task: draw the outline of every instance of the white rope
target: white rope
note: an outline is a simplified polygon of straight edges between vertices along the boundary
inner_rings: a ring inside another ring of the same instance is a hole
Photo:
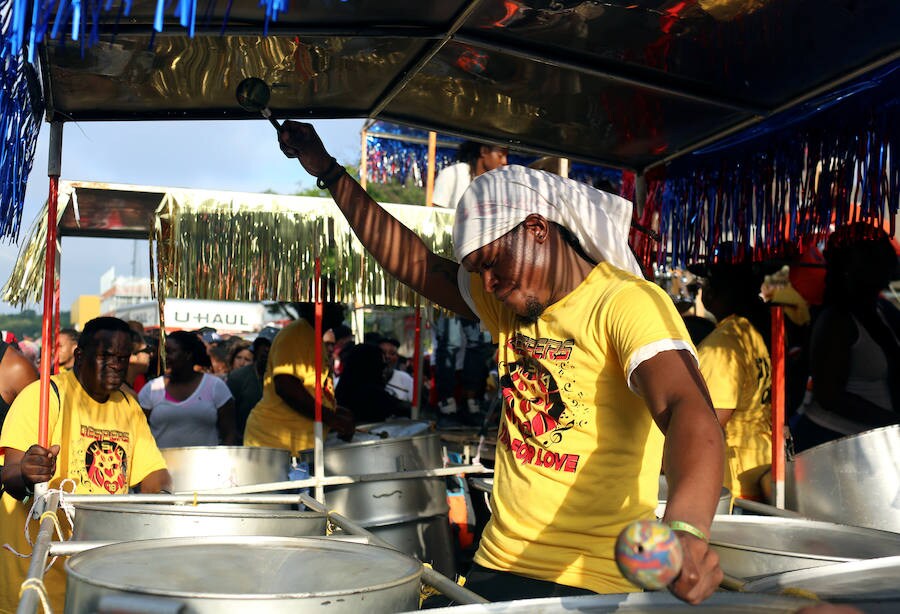
[[[26,590],[32,590],[37,592],[44,614],[52,614],[52,609],[50,605],[45,585],[41,579],[35,578],[28,578],[20,585],[19,598],[21,599]]]

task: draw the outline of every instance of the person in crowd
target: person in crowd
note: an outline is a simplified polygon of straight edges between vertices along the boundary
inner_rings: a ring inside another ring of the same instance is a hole
[[[353,345],[355,341],[352,331],[346,324],[340,324],[328,329],[323,335],[323,341],[326,357],[326,362],[329,371],[332,375],[334,385],[336,386],[340,377],[342,371],[341,358],[341,352],[346,348]]]
[[[723,244],[715,260],[689,266],[689,270],[703,279],[702,300],[704,307],[716,317],[717,326],[698,346],[700,369],[705,379],[716,414],[726,433],[728,467],[723,484],[734,496],[759,501],[764,500],[762,479],[771,465],[772,438],[771,419],[771,364],[768,345],[771,330],[768,309],[759,294],[763,278],[757,264],[750,263],[747,259],[737,262],[729,244]]]
[[[613,555],[616,536],[630,521],[653,518],[657,503],[659,466],[665,466],[670,493],[664,519],[678,531],[685,554],[682,572],[669,588],[682,599],[698,604],[716,590],[722,577],[716,553],[709,548],[708,535],[723,480],[724,441],[682,320],[663,291],[640,276],[640,267],[626,244],[632,209],[629,201],[561,177],[520,167],[503,167],[477,177],[458,205],[452,239],[459,264],[430,252],[420,238],[374,201],[328,153],[311,125],[286,121],[279,132],[280,148],[327,188],[362,243],[387,272],[432,301],[469,319],[479,319],[499,343],[505,408],[497,444],[492,517],[485,530],[465,585],[490,600],[637,590],[618,572]]]
[[[432,204],[439,207],[450,208],[455,208],[462,195],[474,179],[484,173],[507,164],[508,148],[484,144],[471,141],[464,141],[459,146],[457,152],[457,162],[441,170],[435,180],[432,198]]]
[[[38,379],[38,372],[34,365],[29,361],[15,348],[4,341],[0,341],[0,429],[3,424],[13,402],[20,392],[32,382]]]
[[[144,416],[134,399],[120,390],[132,351],[131,331],[125,322],[117,318],[100,317],[86,323],[75,351],[75,363],[70,371],[52,376],[49,407],[49,448],[37,446],[40,385],[35,382],[26,387],[15,400],[0,435],[0,451],[6,456],[1,478],[6,489],[0,510],[0,543],[10,544],[16,551],[28,554],[31,550],[22,532],[31,504],[29,500],[37,483],[49,482],[50,488],[60,488],[63,480],[72,480],[77,494],[127,494],[130,488],[138,488],[145,494],[171,490],[171,478]],[[14,612],[19,600],[21,583],[25,579],[30,561],[0,549],[0,612]],[[57,561],[45,574],[43,580],[53,611],[62,612],[65,587],[64,567]],[[39,524],[33,521],[29,526],[33,537]],[[61,525],[68,534],[68,525],[63,517]]]
[[[244,433],[244,445],[256,447],[271,447],[288,450],[292,453],[312,448],[314,443],[314,432],[316,377],[315,350],[316,343],[326,343],[315,340],[314,309],[312,304],[303,304],[299,318],[281,330],[274,339],[269,355],[263,382],[263,396],[248,417]],[[346,409],[335,405],[333,381],[326,364],[322,370],[322,423],[346,439],[352,438],[354,427],[353,415]],[[326,303],[323,316],[323,328],[332,329],[343,319],[343,305],[336,303]]]
[[[383,421],[392,416],[410,416],[410,401],[402,400],[391,394],[387,387],[388,380],[391,369],[380,347],[369,342],[348,347],[343,353],[343,373],[336,387],[335,396],[338,406],[346,408],[351,411],[357,424]]]
[[[382,337],[377,344],[382,351],[386,365],[388,376],[386,387],[387,392],[398,399],[408,403],[412,403],[413,397],[414,382],[413,377],[404,371],[398,368],[399,352],[400,343],[397,339],[389,337]]]
[[[234,401],[230,392],[223,380],[210,374],[196,371],[195,366],[208,368],[209,358],[202,342],[196,334],[184,331],[176,331],[166,336],[165,347],[168,374],[150,381],[139,393],[138,400],[146,415],[152,432],[160,448],[196,446],[236,445],[238,441]]]
[[[435,347],[434,358],[436,392],[438,397],[439,423],[443,426],[457,425],[461,419],[466,422],[477,420],[480,404],[474,407],[469,402],[471,389],[462,392],[466,405],[466,410],[460,413],[456,396],[460,385],[470,381],[466,376],[465,366],[467,346],[464,328],[468,323],[453,316],[442,314],[435,324]],[[457,163],[442,169],[435,180],[432,202],[435,206],[455,208],[465,190],[476,177],[507,164],[508,148],[493,146],[465,140],[458,148]],[[469,375],[481,356],[480,352],[476,352],[476,356],[469,356]]]
[[[72,369],[74,362],[74,351],[77,346],[79,338],[79,334],[75,329],[69,328],[60,330],[57,340],[57,358],[60,372]]]
[[[136,331],[131,322],[129,324],[132,329],[132,341],[133,351],[130,359],[123,389],[136,397],[147,382],[147,374],[150,367],[150,363],[152,351],[149,346],[144,337]]]
[[[255,405],[262,399],[263,391],[262,384],[271,345],[271,341],[265,337],[258,336],[253,342],[251,348],[253,359],[252,363],[232,370],[226,378],[226,384],[231,392],[234,399],[237,424],[237,435],[239,443],[243,443],[243,435],[249,415]]]
[[[237,338],[236,342],[231,344],[228,361],[229,369],[229,374],[235,370],[254,363],[254,356],[251,344],[243,339]]]
[[[210,373],[224,381],[225,378],[230,370],[230,354],[228,346],[224,341],[217,341],[208,345],[206,349],[209,359],[210,364],[208,368]]]
[[[495,348],[491,342],[490,334],[482,330],[479,322],[475,320],[460,319],[465,340],[465,346],[460,380],[462,396],[466,404],[466,410],[463,415],[466,422],[475,425],[480,425],[482,421],[482,408],[485,398],[487,381]]]
[[[160,353],[160,341],[158,331],[148,331],[144,338],[148,351],[149,362],[148,363],[148,368],[145,378],[149,381],[160,375],[162,367]]]
[[[826,264],[825,291],[823,307],[813,326],[810,351],[812,386],[812,402],[806,405],[792,429],[794,448],[797,452],[831,440],[883,426],[900,423],[900,312],[880,294],[898,274],[898,259],[887,233],[863,221],[838,227],[828,238],[824,253]]]

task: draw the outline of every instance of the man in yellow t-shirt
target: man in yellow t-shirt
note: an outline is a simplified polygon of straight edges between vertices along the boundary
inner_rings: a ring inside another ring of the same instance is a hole
[[[276,335],[269,353],[263,381],[263,397],[252,410],[247,420],[244,435],[244,446],[270,447],[288,450],[291,454],[314,447],[315,393],[315,346],[324,342],[316,339],[313,326],[314,314],[307,304],[300,307],[300,318],[285,327]],[[344,408],[336,407],[331,374],[323,369],[322,377],[323,399],[323,424],[346,438],[352,437],[354,430],[352,414]],[[327,302],[323,316],[323,330],[339,323],[343,315],[343,307],[339,304]]]
[[[0,543],[8,543],[23,555],[31,552],[23,533],[31,504],[28,500],[36,483],[49,482],[50,488],[59,488],[64,479],[72,480],[78,494],[127,494],[130,487],[140,487],[141,492],[150,493],[170,489],[171,480],[162,457],[150,432],[145,416],[135,400],[120,391],[132,350],[130,331],[126,322],[115,318],[101,317],[87,323],[79,339],[73,369],[50,379],[56,387],[51,390],[49,411],[50,449],[38,446],[39,382],[31,383],[15,400],[0,435],[0,452],[6,457],[2,477],[6,489],[0,510]],[[20,586],[27,574],[29,562],[3,549],[0,553],[0,612],[14,612],[18,603]],[[65,588],[63,562],[58,560],[45,575],[44,580],[54,611],[62,611]],[[30,522],[29,529],[33,539],[37,532],[37,522]],[[67,530],[67,521],[61,517],[61,524]]]
[[[613,546],[619,528],[632,519],[653,517],[661,456],[670,486],[665,518],[679,531],[685,555],[682,573],[669,587],[679,598],[698,604],[715,590],[723,575],[707,538],[723,479],[724,441],[683,326],[670,300],[643,280],[640,268],[627,244],[632,204],[619,197],[543,172],[510,165],[476,177],[458,204],[452,236],[457,263],[432,253],[415,234],[378,205],[328,153],[311,125],[287,121],[278,135],[283,153],[298,160],[328,190],[364,246],[389,273],[434,302],[469,319],[481,317],[503,349],[500,361],[506,403],[497,453],[493,516],[465,585],[490,600],[565,595],[579,592],[632,590],[612,564]]]
[[[726,254],[722,261],[689,266],[691,271],[704,278],[702,297],[703,306],[719,320],[715,330],[702,341],[698,348],[701,371],[707,384],[718,419],[725,429],[727,449],[727,467],[723,484],[737,497],[760,501],[764,499],[761,479],[770,467],[772,447],[771,420],[771,364],[766,338],[769,334],[768,308],[759,296],[763,275],[755,271],[753,264],[729,262],[730,254]]]

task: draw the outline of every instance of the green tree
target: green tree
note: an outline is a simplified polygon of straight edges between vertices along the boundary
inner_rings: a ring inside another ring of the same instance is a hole
[[[8,314],[0,314],[0,330],[6,330],[11,331],[15,334],[17,338],[22,339],[27,336],[33,338],[37,338],[41,336],[42,315],[31,309],[25,309],[18,313]],[[60,328],[65,328],[70,326],[70,312],[61,312],[60,317]]]
[[[425,205],[425,189],[407,180],[407,184],[393,183],[368,183],[366,189],[372,198],[378,202],[421,205]],[[325,197],[331,196],[327,190],[323,190],[313,187],[294,193],[300,196]],[[345,165],[347,172],[355,178],[359,178],[359,167],[352,165]]]

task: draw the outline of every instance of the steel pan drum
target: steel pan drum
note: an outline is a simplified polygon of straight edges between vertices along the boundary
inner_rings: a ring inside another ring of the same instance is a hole
[[[375,526],[403,522],[421,517],[448,513],[449,509],[446,500],[446,486],[444,478],[422,478],[378,481],[328,487],[326,491],[326,502],[329,507],[350,518],[370,526]],[[444,465],[440,453],[440,439],[436,432],[421,435],[391,439],[381,439],[352,443],[340,443],[325,447],[324,460],[326,475],[349,475],[398,472],[440,468]]]
[[[257,535],[286,537],[325,536],[325,515],[315,512],[302,512],[283,510],[260,510],[235,507],[230,510],[221,508],[213,509],[185,506],[133,504],[77,504],[72,540],[96,541],[118,541],[163,538],[212,536]]]
[[[668,485],[665,475],[659,475],[658,505],[656,509],[656,516],[661,519],[665,512],[666,503],[668,495]],[[715,512],[717,514],[730,514],[732,506],[732,496],[730,491],[726,488],[722,487]]]
[[[867,612],[889,612],[894,613],[900,611],[900,556],[889,557],[843,563],[822,567],[789,572],[760,579],[745,585],[744,590],[759,592],[777,591],[787,588],[801,588],[812,592],[821,598],[830,601],[851,603]]]
[[[414,559],[393,551],[373,546],[318,538],[235,537],[231,538],[183,538],[119,543],[90,550],[71,557],[66,564],[67,575],[66,612],[72,614],[97,611],[103,599],[134,597],[158,602],[160,610],[173,611],[178,604],[185,604],[186,612],[224,614],[254,612],[279,613],[314,612],[343,613],[404,611],[417,608],[421,565]]]
[[[760,516],[735,515],[731,516],[716,516],[712,525],[710,540],[712,548],[718,553],[723,571],[730,575],[746,579],[864,559],[900,555],[900,535],[875,530],[803,519]]]
[[[198,446],[160,449],[172,478],[174,492],[187,492],[283,481],[287,480],[290,467],[290,452],[281,449],[232,446]]]
[[[690,605],[665,592],[635,593],[535,599],[462,606],[429,610],[432,614],[570,614],[574,612],[600,614],[625,613],[631,614],[652,613],[681,614],[695,614],[699,612],[710,614],[794,613],[800,608],[816,603],[810,600],[768,595],[718,592],[699,605]]]
[[[900,424],[868,431],[822,444],[797,454],[789,465],[786,499],[800,514],[815,519],[891,531],[900,533],[900,428]]]
[[[325,503],[330,509],[360,523],[365,528],[404,552],[432,564],[436,570],[451,575],[456,571],[450,537],[445,478],[428,478],[386,480],[325,487]],[[443,467],[439,435],[432,432],[422,432],[412,436],[382,438],[378,437],[348,443],[336,440],[327,442],[324,451],[325,475],[357,475],[411,471]],[[372,432],[404,433],[420,431],[429,427],[428,422],[398,420],[367,426]],[[312,451],[304,451],[301,456],[312,462]]]

